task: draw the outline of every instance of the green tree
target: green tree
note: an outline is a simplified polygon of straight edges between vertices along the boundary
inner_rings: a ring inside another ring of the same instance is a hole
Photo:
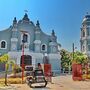
[[[66,51],[68,50],[63,49],[60,51],[61,59],[61,67],[65,69],[66,70],[71,70],[72,63],[83,64],[89,63],[88,62],[87,55],[84,54],[78,51],[77,51],[73,53],[71,52]],[[74,53],[74,58],[73,56]]]
[[[70,55],[71,53],[64,49],[63,48],[60,52],[61,58],[61,65],[62,69],[69,70],[69,67],[71,67],[71,56]]]
[[[78,64],[83,64],[88,63],[88,60],[87,55],[84,54],[78,51],[76,52],[74,52],[74,58],[72,58],[72,64],[74,62]],[[73,52],[72,54],[71,52],[71,58],[72,56]]]

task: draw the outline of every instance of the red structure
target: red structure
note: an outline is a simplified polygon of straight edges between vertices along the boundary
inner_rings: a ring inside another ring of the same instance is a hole
[[[23,42],[22,54],[22,81],[23,83],[24,73],[24,44]]]
[[[44,64],[44,74],[47,79],[47,81],[50,81],[51,83],[52,79],[52,73],[51,68],[51,64]]]
[[[23,43],[22,48],[22,81],[23,83],[24,73],[24,67],[25,69],[24,60],[24,44],[26,41],[25,35],[26,31],[21,31],[23,35],[22,45]]]
[[[82,65],[80,64],[73,64],[72,67],[72,76],[73,80],[82,80]]]

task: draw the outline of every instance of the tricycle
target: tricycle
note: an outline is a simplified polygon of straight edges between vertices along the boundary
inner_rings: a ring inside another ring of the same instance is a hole
[[[47,81],[46,80],[42,69],[37,69],[32,72],[34,74],[29,74],[31,75],[27,76],[26,80],[28,85],[32,88],[37,88],[46,87],[47,83]]]

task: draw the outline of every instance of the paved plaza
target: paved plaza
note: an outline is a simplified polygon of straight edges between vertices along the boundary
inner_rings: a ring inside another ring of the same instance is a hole
[[[89,80],[87,81],[73,81],[71,75],[60,75],[62,76],[53,77],[52,83],[48,83],[47,87],[45,88],[31,88],[26,84],[13,84],[8,87],[6,88],[8,89],[3,88],[3,89],[0,88],[0,90],[86,90],[90,90],[90,81]]]

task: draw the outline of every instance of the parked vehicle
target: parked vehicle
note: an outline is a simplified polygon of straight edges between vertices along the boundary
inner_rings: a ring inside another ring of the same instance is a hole
[[[32,75],[28,76],[26,82],[27,80],[28,85],[32,88],[45,87],[46,87],[47,83],[47,81],[45,79],[44,74],[42,69],[37,69],[35,70],[34,70]]]

